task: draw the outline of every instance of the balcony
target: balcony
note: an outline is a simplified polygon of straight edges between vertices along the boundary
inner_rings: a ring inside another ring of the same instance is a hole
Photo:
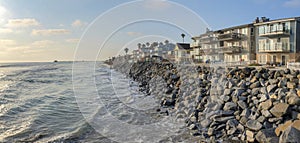
[[[221,47],[219,51],[220,53],[231,54],[237,53],[241,53],[241,51],[242,47],[240,46],[228,46],[224,47]]]
[[[216,49],[212,48],[206,48],[204,49],[200,49],[200,53],[203,54],[207,55],[216,54]]]
[[[260,33],[259,36],[262,37],[267,37],[271,38],[281,36],[289,36],[290,35],[290,31],[288,30],[278,30],[276,31],[267,31],[264,33]]]
[[[203,37],[199,39],[200,43],[205,44],[214,43],[218,42],[218,41],[217,37]]]
[[[267,53],[270,52],[274,53],[279,52],[290,52],[289,45],[288,43],[275,43],[273,44],[266,44],[262,46],[259,47],[258,52],[263,52]]]
[[[233,41],[240,40],[242,35],[240,33],[233,32],[231,33],[220,34],[218,37],[218,39],[221,41]]]
[[[197,48],[201,47],[201,44],[198,42],[192,42],[190,45],[191,48]]]

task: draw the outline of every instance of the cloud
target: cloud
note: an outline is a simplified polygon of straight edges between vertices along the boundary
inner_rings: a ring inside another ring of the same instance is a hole
[[[39,48],[43,48],[51,46],[55,44],[55,42],[50,40],[43,40],[39,41],[36,41],[31,44],[32,47]]]
[[[144,2],[144,7],[151,10],[163,10],[168,8],[172,5],[167,1],[161,0],[147,0],[145,1]]]
[[[286,7],[295,8],[299,8],[300,6],[300,0],[289,0],[285,2],[284,5]]]
[[[0,28],[0,34],[3,34],[1,33],[6,34],[13,33],[13,30],[8,28]]]
[[[7,21],[9,22],[5,25],[8,27],[16,27],[14,28],[23,27],[38,26],[41,24],[35,19],[32,19],[26,18],[24,19],[11,19]]]
[[[38,30],[34,29],[33,31],[32,29],[31,35],[38,36],[45,36],[56,35],[60,35],[69,34],[70,32],[69,30],[63,29],[46,29]]]
[[[81,40],[79,39],[66,39],[66,42],[71,43],[77,43]]]
[[[73,27],[81,27],[87,24],[86,22],[81,22],[83,21],[76,19],[78,20],[76,20],[70,25]]]
[[[6,48],[4,47],[12,46],[16,45],[16,42],[14,40],[8,39],[0,39],[0,44],[1,48]]]
[[[7,9],[4,7],[0,5],[0,24],[2,24],[5,20],[6,16],[7,18],[8,13]]]
[[[144,34],[137,32],[136,32],[127,32],[126,34],[130,36],[139,36]]]

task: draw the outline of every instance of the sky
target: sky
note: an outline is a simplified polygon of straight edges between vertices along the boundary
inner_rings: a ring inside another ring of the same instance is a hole
[[[191,42],[191,36],[199,35],[204,32],[206,28],[216,30],[237,25],[250,23],[257,17],[265,16],[271,19],[300,16],[300,0],[208,0],[171,0],[167,1],[155,0],[136,1],[120,0],[34,0],[27,1],[13,0],[0,0],[0,62],[17,62],[65,60],[71,61],[76,60],[103,60],[110,57],[124,54],[124,48],[128,47],[131,51],[136,48],[137,43],[154,42],[161,42],[168,40],[174,43],[182,41],[181,33],[186,33],[185,42]]]

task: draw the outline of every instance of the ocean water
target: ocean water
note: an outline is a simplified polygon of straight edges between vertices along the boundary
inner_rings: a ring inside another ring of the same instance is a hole
[[[138,91],[138,84],[125,77],[125,76],[109,68],[108,66],[101,63],[85,62],[78,62],[74,67],[72,62],[60,62],[56,63],[18,63],[0,64],[0,142],[157,142],[165,140],[175,140],[171,137],[181,140],[180,136],[184,127],[171,116],[166,116],[156,112],[159,103],[155,98],[144,95]],[[85,71],[90,68],[93,70]]]

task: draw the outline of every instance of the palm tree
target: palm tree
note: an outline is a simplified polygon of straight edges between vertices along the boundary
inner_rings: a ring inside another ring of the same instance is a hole
[[[124,50],[126,54],[127,56],[127,54],[129,50],[130,49],[126,48]]]
[[[170,43],[168,42],[170,41],[166,40],[164,42],[166,45]]]
[[[182,33],[181,36],[183,38],[183,42],[184,44],[184,40],[185,34]]]
[[[146,46],[149,47],[150,43],[148,42],[147,41]]]

